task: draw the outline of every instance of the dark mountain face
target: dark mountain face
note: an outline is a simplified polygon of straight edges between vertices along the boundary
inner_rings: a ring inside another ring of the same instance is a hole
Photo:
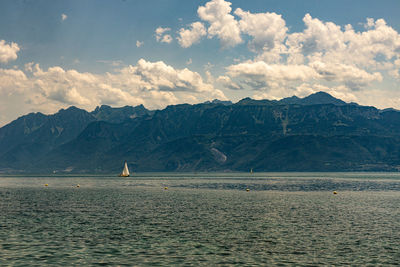
[[[3,154],[9,150],[9,149],[18,144],[27,136],[41,127],[47,120],[47,116],[43,114],[39,113],[31,113],[27,115],[22,117],[21,117],[7,125],[1,128],[0,129],[0,154]]]
[[[28,169],[35,168],[36,161],[60,146],[76,138],[90,123],[100,119],[107,121],[123,121],[132,117],[146,115],[148,111],[142,106],[136,107],[127,107],[114,109],[110,107],[99,108],[98,112],[90,113],[72,106],[66,110],[62,109],[58,113],[51,115],[46,115],[39,113],[32,113],[21,117],[0,129],[0,169]],[[104,108],[108,112],[103,112]]]
[[[91,122],[96,119],[87,112],[83,110],[73,107],[71,107],[66,110],[61,110],[56,114],[47,116],[40,113],[32,114],[22,117],[0,129],[0,166],[4,168],[19,168],[19,166],[30,166],[36,159],[41,157],[53,149],[73,139]]]
[[[14,163],[10,168],[36,171],[71,170],[75,172],[119,172],[125,159],[132,171],[247,171],[252,168],[256,171],[339,171],[362,170],[396,170],[400,164],[400,113],[394,110],[381,111],[376,108],[347,104],[324,93],[318,93],[302,99],[293,97],[277,101],[245,99],[235,104],[213,102],[194,105],[180,105],[170,106],[163,110],[150,112],[141,107],[125,107],[117,109],[103,106],[90,113],[81,110],[72,116],[63,117],[61,111],[55,115],[58,119],[51,120],[42,114],[34,114],[37,118],[26,126],[21,118],[0,129],[0,136],[10,135],[11,129],[30,142],[13,142],[19,144],[19,151],[22,143],[28,156],[22,157],[12,148],[0,160],[1,166],[5,169],[11,158]],[[60,125],[62,119],[64,128],[70,131],[50,134],[52,125]],[[22,158],[34,163],[27,167],[20,162]],[[27,128],[29,133],[22,136],[21,131]],[[41,151],[36,146],[45,147]]]

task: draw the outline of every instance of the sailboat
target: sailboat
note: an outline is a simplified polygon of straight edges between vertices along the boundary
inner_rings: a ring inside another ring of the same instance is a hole
[[[123,172],[118,175],[121,177],[129,177],[130,175],[129,171],[126,160],[124,166],[124,167],[122,171]]]

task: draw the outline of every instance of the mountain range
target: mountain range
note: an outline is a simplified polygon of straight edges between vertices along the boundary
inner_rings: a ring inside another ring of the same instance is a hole
[[[359,105],[355,103],[347,103],[324,92],[319,92],[304,98],[291,97],[280,100],[257,100],[246,98],[236,103],[216,100],[195,105],[183,104],[169,106],[162,110],[148,110],[143,106],[114,108],[103,105],[90,112],[74,107],[63,109],[52,115],[33,113],[23,116],[0,128],[0,173],[118,173],[126,160],[132,172],[161,171],[261,171],[397,171],[400,167],[400,112],[393,109],[380,110],[374,107]]]

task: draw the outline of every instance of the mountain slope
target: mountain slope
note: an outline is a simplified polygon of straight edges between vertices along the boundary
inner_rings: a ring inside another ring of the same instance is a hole
[[[51,151],[74,139],[92,122],[102,119],[108,121],[121,121],[128,120],[132,117],[140,117],[148,114],[148,111],[142,106],[135,107],[113,108],[106,106],[102,106],[91,113],[75,107],[71,107],[66,110],[62,109],[54,115],[46,115],[39,113],[32,113],[21,117],[0,129],[0,169],[20,169],[24,170],[28,169],[35,168],[36,161],[40,159]]]
[[[213,102],[194,105],[185,104],[169,106],[163,110],[151,112],[142,109],[141,115],[131,117],[133,109],[127,107],[116,109],[114,114],[104,106],[89,114],[90,120],[76,136],[63,139],[49,138],[47,142],[35,136],[29,145],[45,147],[45,152],[29,147],[23,148],[32,153],[22,157],[14,150],[6,155],[15,161],[11,168],[33,172],[44,171],[48,172],[65,170],[90,173],[101,172],[118,172],[126,159],[132,171],[248,171],[251,167],[256,171],[324,171],[397,170],[400,165],[400,112],[393,110],[383,110],[346,103],[323,93],[318,93],[302,99],[292,98],[277,101],[244,99],[235,104]],[[22,158],[29,160],[29,156],[32,163],[29,167],[20,163]],[[42,117],[38,114],[36,121],[35,127],[41,123]],[[8,161],[1,157],[0,164],[4,167]],[[16,120],[19,131],[23,129],[21,121]],[[98,121],[99,117],[108,121]]]
[[[90,171],[89,168],[117,171],[123,160],[128,160],[130,167],[138,171],[215,171],[228,170],[245,171],[251,168],[258,171],[313,170],[360,170],[393,169],[398,164],[399,134],[400,113],[382,112],[375,108],[350,105],[319,104],[306,106],[294,105],[259,105],[239,103],[231,106],[202,104],[196,105],[183,105],[171,106],[161,111],[157,111],[152,117],[130,121],[122,125],[111,124],[102,126],[107,128],[94,131],[94,135],[81,135],[72,143],[65,144],[55,158],[60,157],[62,162],[66,162],[78,170]],[[73,159],[70,155],[63,156],[64,151],[72,151],[76,154],[82,153],[82,147],[88,143],[93,144],[84,156],[91,159],[90,167],[82,160]],[[100,122],[93,122],[89,128],[99,127]],[[101,156],[101,160],[93,160]]]

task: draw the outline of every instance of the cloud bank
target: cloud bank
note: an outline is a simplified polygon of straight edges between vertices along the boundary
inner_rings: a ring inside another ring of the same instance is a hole
[[[115,106],[144,104],[147,108],[162,108],[169,104],[186,103],[196,103],[217,98],[226,99],[224,93],[202,79],[201,75],[186,68],[182,69],[176,69],[162,61],[152,62],[141,59],[136,64],[124,67],[113,73],[97,74],[82,72],[72,69],[66,70],[58,66],[51,67],[46,70],[42,69],[38,64],[30,63],[25,65],[25,70],[13,69],[0,69],[0,106],[6,106],[7,102],[15,97],[23,102],[23,107],[27,110],[21,110],[22,114],[31,111],[54,112],[61,108],[73,105],[90,110],[101,104],[106,104]]]

